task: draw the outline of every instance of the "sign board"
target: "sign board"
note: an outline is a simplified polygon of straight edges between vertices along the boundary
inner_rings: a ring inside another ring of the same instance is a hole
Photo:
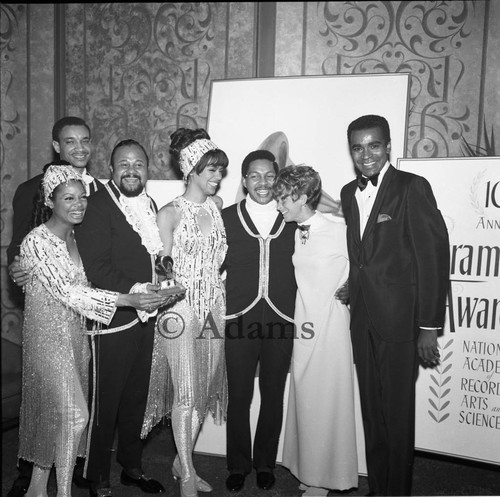
[[[500,157],[481,157],[477,158],[405,159],[398,161],[399,169],[423,176],[430,182],[439,208],[446,222],[450,239],[450,284],[446,324],[439,342],[441,365],[435,368],[420,369],[417,387],[416,447],[423,450],[500,465]]]

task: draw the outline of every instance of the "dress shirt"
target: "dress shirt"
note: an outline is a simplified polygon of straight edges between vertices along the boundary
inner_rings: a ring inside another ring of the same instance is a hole
[[[249,195],[246,196],[246,207],[249,215],[256,227],[259,233],[263,238],[267,238],[276,220],[278,214],[276,201],[274,200],[266,204],[260,204],[251,199]]]
[[[362,192],[358,187],[355,194],[358,205],[360,216],[360,235],[362,239],[365,228],[373,207],[378,190],[383,180],[384,175],[388,169],[389,163],[388,160],[381,170],[379,176],[377,186],[375,186],[370,182],[368,182],[366,187]]]

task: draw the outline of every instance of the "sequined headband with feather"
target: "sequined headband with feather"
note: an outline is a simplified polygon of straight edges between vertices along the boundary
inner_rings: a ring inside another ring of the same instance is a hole
[[[180,155],[179,164],[185,180],[204,154],[209,151],[218,149],[217,145],[210,140],[206,139],[198,139],[180,151]]]
[[[82,177],[70,166],[58,165],[50,165],[45,172],[42,181],[45,205],[47,205],[47,201],[54,190],[62,183],[68,183],[73,180],[82,181]]]

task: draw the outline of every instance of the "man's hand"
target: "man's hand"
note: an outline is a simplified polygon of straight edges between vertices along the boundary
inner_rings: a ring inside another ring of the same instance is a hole
[[[141,311],[145,311],[151,313],[168,302],[169,297],[162,296],[154,292],[149,293],[141,292],[139,293],[121,294],[116,303],[117,306],[129,306]]]
[[[29,280],[29,275],[27,271],[21,266],[20,261],[20,256],[15,256],[14,260],[8,267],[8,272],[10,277],[15,284],[20,287],[24,286]]]
[[[335,296],[342,303],[346,305],[349,303],[349,292],[348,281],[347,281],[336,291]]]
[[[440,361],[440,356],[438,348],[437,335],[437,329],[424,329],[420,328],[417,346],[419,355],[421,359],[426,365],[431,366],[437,366]]]

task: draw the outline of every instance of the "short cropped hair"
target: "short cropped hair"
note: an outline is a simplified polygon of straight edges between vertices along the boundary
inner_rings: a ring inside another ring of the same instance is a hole
[[[267,150],[260,149],[251,152],[245,157],[242,163],[241,171],[242,177],[246,177],[250,165],[253,161],[260,160],[269,160],[273,165],[274,171],[277,176],[279,172],[279,167],[276,161],[276,159],[273,153]]]
[[[276,200],[290,195],[295,202],[304,193],[307,198],[306,204],[314,210],[319,202],[322,187],[321,180],[319,173],[309,166],[303,165],[291,165],[281,169],[278,175],[273,186],[273,195]]]
[[[147,153],[145,149],[140,143],[133,139],[124,139],[117,143],[114,147],[111,154],[110,163],[112,168],[114,169],[114,157],[118,149],[127,146],[136,146],[140,148],[143,152],[146,158],[146,166],[149,167],[149,158]]]
[[[60,141],[60,136],[61,132],[65,127],[70,126],[82,126],[86,127],[89,133],[89,139],[91,136],[91,132],[90,128],[84,120],[78,117],[74,116],[67,116],[58,120],[54,125],[52,129],[52,140],[58,142]]]
[[[365,115],[356,119],[349,124],[347,131],[347,136],[349,145],[351,145],[351,135],[353,131],[358,131],[376,127],[381,129],[386,144],[391,141],[390,130],[388,122],[384,117],[376,115]]]

